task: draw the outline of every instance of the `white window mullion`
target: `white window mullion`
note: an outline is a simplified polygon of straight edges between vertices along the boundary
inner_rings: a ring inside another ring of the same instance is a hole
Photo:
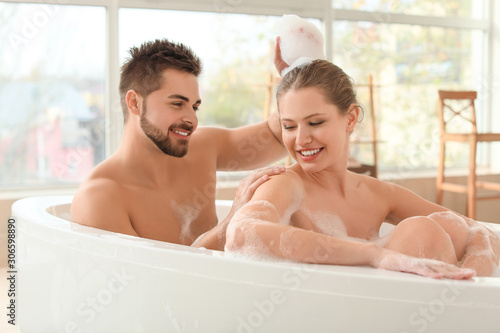
[[[325,54],[328,61],[333,61],[333,17],[332,0],[327,0],[324,5],[325,7],[323,21],[325,41],[325,47],[326,51]]]
[[[120,98],[118,90],[120,73],[119,54],[119,12],[119,0],[112,0],[107,7],[107,40],[106,93],[105,123],[106,133],[106,156],[108,157],[117,150],[120,144],[123,127],[123,118],[121,109]]]

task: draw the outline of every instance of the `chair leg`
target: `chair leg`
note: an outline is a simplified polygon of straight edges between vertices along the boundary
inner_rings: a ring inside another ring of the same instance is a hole
[[[469,168],[468,184],[467,185],[468,188],[467,193],[467,216],[473,219],[476,219],[476,156],[477,142],[475,137],[471,137],[469,144],[470,145]]]
[[[438,171],[436,179],[436,203],[440,205],[442,204],[443,196],[443,192],[442,185],[444,182],[444,175],[445,153],[445,142],[443,138],[441,138],[440,141],[440,149],[438,165]]]

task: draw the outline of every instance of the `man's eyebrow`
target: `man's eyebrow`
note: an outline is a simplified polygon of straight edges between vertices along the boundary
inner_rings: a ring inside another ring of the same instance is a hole
[[[189,98],[188,98],[185,96],[177,94],[173,94],[173,95],[168,96],[168,98],[175,99],[180,99],[188,103],[189,103]],[[199,100],[197,100],[195,104],[201,104],[201,99]]]
[[[168,98],[175,99],[180,99],[186,102],[189,102],[189,98],[186,97],[182,95],[177,94],[173,94],[173,95],[168,96]]]

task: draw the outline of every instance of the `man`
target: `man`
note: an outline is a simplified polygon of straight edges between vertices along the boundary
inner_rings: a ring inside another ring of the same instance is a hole
[[[226,226],[234,212],[251,198],[255,189],[272,175],[283,172],[285,168],[272,168],[260,169],[242,181],[238,189],[231,212],[225,220],[218,224],[215,210],[216,170],[248,170],[265,166],[285,156],[286,152],[280,140],[280,128],[277,114],[272,115],[268,121],[236,129],[228,129],[204,127],[197,129],[198,122],[196,113],[201,103],[197,78],[201,71],[200,59],[187,47],[164,40],[156,40],[130,50],[131,58],[121,67],[120,94],[125,123],[121,145],[113,155],[96,167],[90,175],[84,180],[74,198],[71,209],[71,221],[106,230],[157,240],[223,250]]]

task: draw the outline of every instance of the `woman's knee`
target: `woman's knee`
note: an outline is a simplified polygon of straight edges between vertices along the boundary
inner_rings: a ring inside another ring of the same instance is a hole
[[[446,232],[450,236],[454,246],[456,253],[457,259],[461,261],[461,259],[465,253],[466,247],[469,240],[470,234],[470,228],[468,222],[464,218],[454,212],[448,211],[432,213],[429,217],[438,223]]]
[[[419,216],[405,219],[396,226],[389,237],[385,247],[402,253],[416,257],[441,260],[450,263],[456,264],[457,262],[455,251],[450,237],[442,227],[434,220],[427,217]]]

